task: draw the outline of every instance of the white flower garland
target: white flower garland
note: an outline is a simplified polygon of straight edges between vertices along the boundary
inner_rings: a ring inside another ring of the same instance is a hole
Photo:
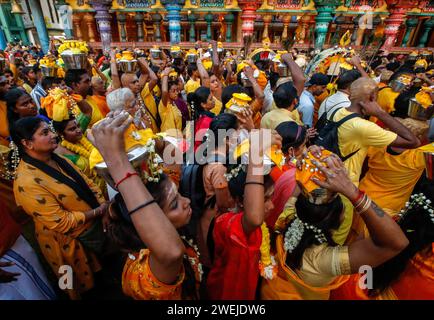
[[[201,263],[199,262],[200,260],[200,253],[197,245],[195,245],[192,239],[188,240],[187,239],[185,236],[181,236],[181,238],[193,248],[196,254],[197,258],[197,269],[199,273],[199,279],[200,283],[202,281],[203,273],[203,267]],[[194,267],[196,264],[196,259],[189,257],[188,257],[185,253],[184,258],[187,258],[191,266]]]
[[[241,170],[245,171],[246,165],[242,164],[241,164],[230,170],[230,172],[229,173],[225,173],[224,176],[225,177],[227,181],[229,181],[234,178],[238,176],[238,175]]]
[[[315,233],[315,239],[321,244],[327,242],[327,240],[322,230],[310,224],[303,222],[295,213],[295,219],[290,226],[285,234],[284,241],[284,248],[288,253],[292,253],[299,244],[304,233],[305,229],[308,229]]]
[[[418,193],[420,194],[415,194],[411,195],[410,200],[411,198],[411,202],[406,202],[405,207],[406,208],[401,210],[399,216],[401,219],[406,215],[409,210],[413,208],[418,207],[422,208],[427,211],[429,215],[432,222],[434,223],[434,209],[431,205],[431,200],[427,199],[427,197],[422,193]]]

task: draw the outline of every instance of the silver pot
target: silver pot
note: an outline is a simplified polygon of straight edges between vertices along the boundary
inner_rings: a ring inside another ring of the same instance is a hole
[[[425,165],[426,177],[430,180],[434,180],[434,153],[430,152],[424,152]]]
[[[138,68],[138,64],[137,60],[122,60],[118,61],[118,69],[125,73],[134,73],[136,72]]]
[[[415,98],[413,98],[409,100],[408,116],[414,119],[424,121],[429,120],[431,111],[430,108],[425,108],[418,102],[417,102]]]
[[[150,53],[152,58],[155,59],[160,59],[161,57],[161,50],[151,49],[150,48]]]
[[[188,53],[187,58],[188,63],[196,63],[198,56],[194,54],[189,54]]]
[[[44,77],[57,77],[57,68],[49,67],[48,67],[41,65],[40,68],[42,73]]]
[[[147,160],[148,155],[147,148],[143,146],[138,146],[129,151],[127,155],[130,162],[134,169],[140,174],[140,169],[143,162]],[[116,184],[110,174],[107,166],[105,162],[103,162],[96,165],[95,168],[98,174],[99,175],[104,178],[104,179],[114,190],[118,190],[115,187]]]
[[[280,77],[288,77],[289,75],[289,69],[287,65],[285,63],[281,62],[277,65],[277,70]]]
[[[390,86],[394,92],[401,92],[406,86],[407,85],[402,82],[397,80],[393,80],[392,82],[391,80]]]
[[[65,68],[65,69],[69,70],[70,69],[87,69],[88,63],[88,59],[87,54],[83,53],[76,54],[70,53],[68,51],[61,53],[61,57],[64,62]]]
[[[172,58],[182,58],[182,51],[171,51],[171,54]]]

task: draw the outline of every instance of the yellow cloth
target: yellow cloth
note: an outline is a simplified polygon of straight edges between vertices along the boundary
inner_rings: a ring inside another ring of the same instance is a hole
[[[149,87],[149,83],[146,83],[140,94],[141,98],[146,106],[148,111],[152,113],[152,116],[150,116],[152,125],[152,131],[157,134],[160,130],[156,122],[158,112],[156,103],[153,94],[150,92]]]
[[[201,86],[200,79],[199,79],[196,81],[194,81],[191,77],[184,86],[184,89],[187,95],[188,94],[194,92]]]
[[[216,114],[216,116],[220,114],[222,107],[222,102],[215,97],[213,97],[214,103],[214,108],[213,108],[209,111],[212,112],[215,116]]]
[[[166,107],[161,100],[158,107],[158,110],[162,121],[161,128],[161,132],[165,132],[170,135],[177,136],[182,135],[182,115],[180,111],[176,106],[169,102]]]
[[[398,155],[391,155],[385,150],[388,148],[376,148],[370,147],[368,153],[368,164],[369,168],[365,176],[361,181],[360,185],[360,189],[366,192],[370,197],[381,208],[394,215],[398,213],[404,207],[410,196],[415,185],[423,172],[425,167],[424,156],[422,151],[418,149],[407,150]]]
[[[24,88],[28,95],[29,94],[30,96],[30,92],[31,93],[33,89],[29,84],[25,83],[21,86]]]
[[[6,139],[9,135],[9,127],[7,113],[7,106],[5,101],[0,101],[0,144],[7,146],[9,145],[9,143]]]
[[[397,134],[390,131],[386,130],[371,122],[358,117],[349,120],[342,124],[338,129],[338,135],[340,151],[343,156],[346,156],[357,150],[359,151],[343,163],[348,171],[351,180],[357,187],[358,185],[363,163],[370,146],[375,147],[384,147],[390,145],[397,138]],[[333,120],[338,121],[352,113],[345,108],[342,108],[336,112]]]
[[[86,221],[84,212],[91,210],[90,206],[84,201],[68,186],[59,182],[35,167],[21,160],[17,170],[17,177],[14,183],[14,193],[17,205],[21,206],[28,215],[33,218],[35,226],[35,233],[42,253],[56,275],[60,276],[58,272],[61,265],[70,265],[74,272],[74,288],[66,291],[72,299],[79,298],[81,293],[91,289],[94,285],[93,273],[99,271],[101,267],[94,253],[84,248],[77,237],[91,227],[95,220]],[[105,201],[98,187],[68,160],[67,161],[71,164],[87,183],[96,196],[99,204]]]
[[[90,122],[88,127],[90,128],[96,123],[104,118],[104,117],[99,108],[98,105],[95,100],[93,100],[91,96],[87,96],[86,98],[86,102],[92,107],[92,114]]]
[[[377,102],[383,110],[389,113],[393,112],[395,109],[395,101],[397,97],[398,97],[400,93],[399,92],[395,92],[390,88],[388,87],[383,89],[378,92]]]
[[[287,253],[283,247],[283,235],[278,235],[276,239],[276,247],[277,253],[276,258],[279,270],[277,276],[272,280],[263,279],[261,290],[261,299],[268,300],[328,300],[330,295],[330,291],[337,288],[349,279],[350,269],[348,247],[330,247],[325,244],[313,246],[305,250],[303,256],[300,270],[293,270],[286,265],[286,259]]]
[[[300,118],[300,114],[297,110],[289,111],[286,109],[280,108],[276,108],[267,113],[262,117],[261,124],[261,128],[274,129],[281,123],[283,122],[292,121],[296,122],[299,126],[303,124]]]
[[[143,130],[138,130],[132,123],[124,134],[125,150],[128,151],[137,146],[145,146],[149,139],[155,138],[154,132],[150,128]],[[103,158],[99,151],[95,148],[93,148],[89,157],[89,164],[91,171],[95,166],[96,164],[104,162]]]

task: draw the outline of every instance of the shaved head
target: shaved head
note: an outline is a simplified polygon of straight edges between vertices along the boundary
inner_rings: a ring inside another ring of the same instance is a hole
[[[135,95],[139,93],[141,89],[140,87],[139,80],[136,75],[137,74],[131,73],[123,73],[121,77],[121,81],[122,87],[127,88],[129,88]]]
[[[377,90],[378,92],[378,87],[376,82],[370,78],[362,77],[353,82],[350,88],[350,100],[353,101],[365,101],[369,100],[373,96],[371,95],[376,95]]]

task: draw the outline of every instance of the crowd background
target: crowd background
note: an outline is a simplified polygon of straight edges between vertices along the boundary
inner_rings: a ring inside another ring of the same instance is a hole
[[[433,184],[434,126],[433,122],[434,76],[433,52],[425,49],[405,56],[379,51],[369,60],[348,48],[320,52],[311,62],[308,56],[289,48],[274,52],[268,47],[235,55],[214,40],[186,52],[175,46],[166,51],[154,46],[148,50],[122,50],[114,48],[106,55],[81,41],[66,41],[59,46],[52,43],[46,56],[38,48],[11,44],[0,55],[0,169],[0,298],[5,299],[246,299],[434,299],[434,242]],[[373,287],[360,288],[360,266],[373,267]],[[208,160],[203,164],[186,159],[189,151]],[[62,276],[64,265],[72,270],[71,286]],[[177,158],[178,163],[169,163],[164,154]],[[218,136],[219,129],[231,132],[229,136]]]

